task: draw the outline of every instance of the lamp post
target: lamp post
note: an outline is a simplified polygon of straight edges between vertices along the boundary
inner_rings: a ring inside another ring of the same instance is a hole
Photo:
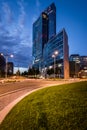
[[[5,73],[5,78],[7,78],[8,67],[7,63],[8,65],[8,57],[14,58],[12,57],[14,57],[11,53],[10,55],[8,54],[4,55],[2,52],[1,55],[5,56],[6,60],[6,64]]]
[[[54,79],[55,77],[55,71],[56,65],[55,67],[56,63],[56,56],[58,55],[58,51],[55,51],[52,56],[53,59],[54,57]]]
[[[8,69],[8,57],[14,58],[12,57],[14,57],[11,53],[11,55],[6,54],[5,56],[6,58],[6,71],[5,76],[7,79]]]

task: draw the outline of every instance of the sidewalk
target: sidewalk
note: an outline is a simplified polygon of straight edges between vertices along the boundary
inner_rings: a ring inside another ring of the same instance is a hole
[[[7,106],[2,110],[0,112],[0,125],[1,123],[4,119],[6,116],[15,105],[25,97],[33,92],[37,91],[37,90],[45,88],[46,87],[41,87],[43,88],[39,88],[26,93],[27,94],[25,94],[18,98]]]

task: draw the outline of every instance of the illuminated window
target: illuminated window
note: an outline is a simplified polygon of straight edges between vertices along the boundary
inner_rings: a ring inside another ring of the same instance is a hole
[[[44,14],[43,13],[43,18],[47,18],[48,17]]]

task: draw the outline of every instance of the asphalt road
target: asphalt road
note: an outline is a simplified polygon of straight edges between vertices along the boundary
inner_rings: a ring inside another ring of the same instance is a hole
[[[21,96],[27,93],[28,92],[29,92],[38,88],[49,86],[55,85],[63,83],[65,83],[68,81],[53,81],[49,80],[35,79],[30,79],[32,80],[28,79],[30,80],[24,80],[19,82],[5,83],[1,83],[0,86],[0,111],[5,108],[8,104],[12,102]]]

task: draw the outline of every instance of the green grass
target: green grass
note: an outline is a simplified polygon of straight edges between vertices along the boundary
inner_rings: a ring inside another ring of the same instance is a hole
[[[77,83],[74,83],[65,85],[55,86],[43,89],[35,92],[31,94],[25,98],[15,106],[7,116],[0,126],[0,130],[87,130],[87,82],[81,82]]]

